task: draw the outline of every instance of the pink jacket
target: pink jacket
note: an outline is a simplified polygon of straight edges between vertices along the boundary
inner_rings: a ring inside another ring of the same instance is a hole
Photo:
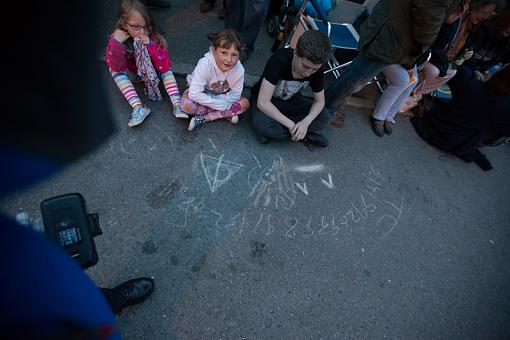
[[[123,44],[114,39],[112,34],[109,39],[106,51],[106,62],[111,71],[118,72],[125,72],[130,71],[136,73],[137,69],[136,68],[135,56],[134,51],[131,51]],[[146,46],[151,58],[152,64],[157,72],[166,73],[170,68],[172,66],[171,61],[167,52],[164,48],[159,47],[151,37],[151,42]]]

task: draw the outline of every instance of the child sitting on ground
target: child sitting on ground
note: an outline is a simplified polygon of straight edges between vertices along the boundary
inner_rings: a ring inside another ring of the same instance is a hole
[[[106,61],[113,78],[115,82],[132,108],[132,114],[128,126],[133,127],[142,123],[151,110],[143,105],[133,85],[128,76],[129,72],[136,74],[145,84],[145,92],[150,100],[158,101],[162,99],[158,86],[161,79],[173,105],[173,112],[176,118],[188,118],[188,115],[182,112],[180,106],[181,100],[178,87],[171,69],[171,61],[166,49],[167,45],[165,40],[158,32],[150,13],[144,5],[138,0],[125,0],[121,4],[116,25],[113,33],[110,37],[106,51]]]
[[[323,65],[327,62],[331,52],[331,46],[328,36],[320,31],[311,30],[306,32],[299,38],[295,50],[288,48],[278,50],[271,56],[259,81],[252,89],[252,108],[251,112],[252,126],[255,131],[260,142],[267,143],[269,139],[301,141],[308,145],[324,147],[328,145],[327,139],[319,133],[331,119],[331,115],[325,109]],[[313,100],[303,97],[299,92],[309,84],[313,92]]]
[[[249,108],[249,100],[241,96],[244,82],[244,68],[239,61],[241,45],[238,33],[230,28],[217,33],[209,51],[199,61],[193,72],[186,77],[189,87],[182,95],[182,111],[194,116],[190,121],[188,129],[190,131],[206,122],[214,121],[218,119],[225,118],[233,124],[237,124],[239,120],[238,116]]]

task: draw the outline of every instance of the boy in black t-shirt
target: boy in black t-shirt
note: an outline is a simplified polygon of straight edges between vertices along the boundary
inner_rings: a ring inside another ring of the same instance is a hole
[[[276,51],[270,58],[259,81],[252,89],[251,102],[251,108],[252,126],[256,132],[261,143],[267,143],[270,138],[277,139],[290,139],[294,141],[302,141],[308,144],[325,147],[328,143],[327,139],[317,132],[325,127],[332,117],[325,108],[323,64],[327,62],[331,52],[331,45],[328,37],[324,33],[312,30],[304,33],[299,39],[295,51],[289,48]],[[303,97],[298,91],[310,84],[314,95],[313,101]]]

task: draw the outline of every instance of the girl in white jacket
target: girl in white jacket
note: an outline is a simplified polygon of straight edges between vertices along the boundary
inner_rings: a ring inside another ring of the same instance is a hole
[[[187,129],[190,131],[206,122],[224,118],[228,119],[232,124],[237,124],[239,120],[238,115],[246,111],[249,107],[249,102],[247,98],[241,96],[244,82],[244,68],[239,61],[239,56],[241,45],[238,33],[230,29],[226,29],[217,34],[209,51],[199,61],[193,72],[187,76],[188,88],[183,94],[181,100],[181,110],[193,116]]]

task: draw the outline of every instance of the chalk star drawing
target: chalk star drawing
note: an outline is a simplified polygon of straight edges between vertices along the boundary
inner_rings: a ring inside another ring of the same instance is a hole
[[[236,163],[223,160],[224,156],[223,153],[219,158],[208,156],[201,154],[200,156],[201,164],[203,169],[209,186],[212,193],[214,193],[219,187],[228,182],[237,171],[245,165]]]

